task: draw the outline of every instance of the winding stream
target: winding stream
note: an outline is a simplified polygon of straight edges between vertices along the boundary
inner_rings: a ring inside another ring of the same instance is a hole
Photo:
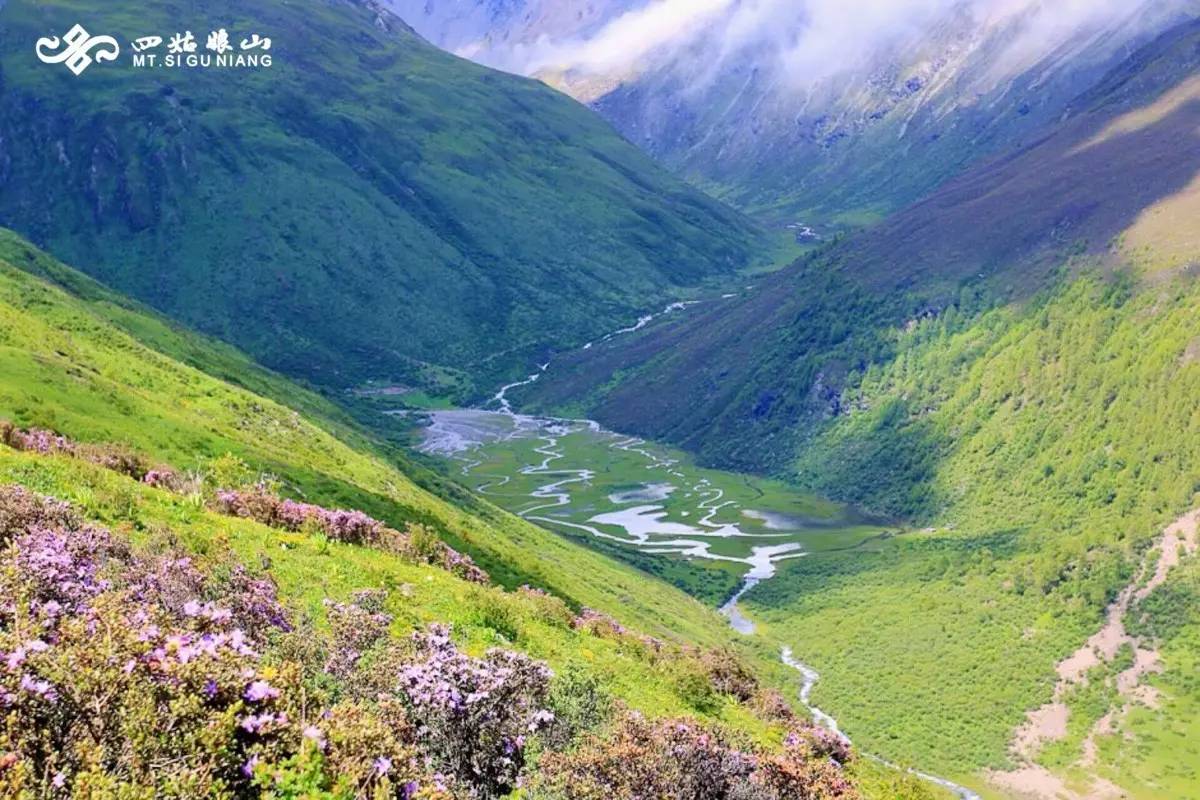
[[[799,699],[812,716],[815,722],[829,730],[847,743],[852,743],[850,738],[840,728],[836,719],[811,703],[811,694],[820,678],[819,674],[811,667],[796,659],[791,648],[784,645],[781,650],[780,659],[785,665],[798,671],[802,676],[802,686],[799,692]],[[982,800],[981,796],[972,790],[941,777],[913,769],[905,769],[880,757],[860,750],[861,755],[879,764],[895,770],[902,770],[923,780],[946,789],[962,800]]]
[[[432,412],[421,451],[458,461],[467,475],[482,462],[475,452],[484,445],[524,438],[539,441],[532,451],[541,460],[518,467],[516,474],[536,479],[536,486],[528,494],[531,502],[516,510],[519,516],[542,525],[569,529],[656,555],[672,555],[747,565],[747,580],[758,582],[773,576],[780,561],[804,556],[803,545],[793,540],[796,531],[751,531],[736,523],[717,519],[722,512],[732,513],[736,504],[725,499],[725,491],[705,479],[689,480],[676,461],[651,451],[644,440],[611,433],[594,422],[518,415],[508,407],[503,391],[493,400],[502,406],[500,411],[462,409]],[[571,486],[591,483],[597,476],[592,469],[557,466],[566,456],[561,447],[562,438],[585,431],[607,441],[610,448],[635,454],[646,460],[645,471],[663,479],[607,497],[614,509],[593,514],[583,522],[564,518],[563,513],[572,507]],[[663,502],[681,489],[697,500],[685,514],[688,521],[671,520]],[[747,540],[749,554],[743,557],[714,551],[714,543],[721,540]],[[740,631],[753,632],[753,624],[740,615],[734,600],[723,611]],[[502,476],[475,487],[480,494],[493,495],[512,482],[512,476]],[[751,587],[743,585],[738,597]]]
[[[549,361],[525,379],[503,386],[482,408],[430,412],[421,451],[459,461],[466,476],[484,462],[476,452],[487,445],[522,438],[540,440],[533,452],[542,460],[519,467],[518,475],[537,478],[537,485],[527,496],[533,501],[516,512],[525,519],[545,525],[567,528],[650,553],[746,564],[748,568],[737,591],[718,609],[738,633],[754,636],[756,624],[744,614],[739,603],[754,587],[774,577],[781,561],[806,556],[803,545],[795,541],[754,545],[746,558],[713,552],[711,539],[794,539],[795,527],[785,515],[763,509],[742,509],[742,516],[761,522],[766,531],[748,532],[735,523],[717,521],[718,514],[738,505],[725,499],[725,491],[703,479],[690,483],[675,461],[652,451],[644,440],[609,432],[593,421],[526,416],[515,412],[508,397],[510,391],[537,382],[550,367]],[[607,496],[615,510],[598,513],[583,522],[564,519],[562,515],[573,504],[569,486],[590,484],[596,477],[595,471],[555,466],[567,457],[560,444],[564,437],[585,431],[609,439],[609,447],[645,457],[647,469],[663,479]],[[780,649],[780,662],[801,674],[802,684],[797,697],[816,722],[846,741],[851,742],[834,717],[812,703],[811,695],[820,677],[816,670],[796,658],[790,646]],[[679,490],[682,482],[687,496],[699,498],[692,509],[681,514],[695,521],[671,521],[663,503]],[[693,302],[673,303],[658,314],[643,316],[633,325],[586,344],[583,349],[641,329],[660,316],[686,309]],[[909,773],[952,792],[960,800],[982,800],[976,792],[940,777],[910,769]],[[505,474],[476,488],[482,494],[496,493],[514,480]],[[875,755],[863,753],[864,757],[896,770],[902,768]]]

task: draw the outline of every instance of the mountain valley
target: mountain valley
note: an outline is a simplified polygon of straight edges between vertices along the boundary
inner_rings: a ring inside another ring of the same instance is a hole
[[[1200,800],[1200,282],[1200,8],[1191,0],[1039,3],[1026,0],[553,0],[220,0],[214,3],[0,0],[0,596],[0,798],[179,797],[444,800]],[[140,67],[134,56],[194,30],[199,52],[221,47],[218,26],[242,50],[270,36],[270,68]],[[121,56],[74,68],[42,57],[44,36],[70,48],[75,24],[119,42]]]
[[[908,205],[984,157],[1008,153],[1033,143],[1045,125],[1055,123],[1076,99],[1138,47],[1197,13],[1195,3],[1158,0],[1132,3],[944,2],[909,0],[875,4],[855,15],[829,2],[602,2],[432,3],[421,0],[391,0],[391,5],[423,35],[451,51],[510,72],[539,76],[592,106],[628,138],[680,174],[776,227],[800,221],[828,235],[868,224]]]

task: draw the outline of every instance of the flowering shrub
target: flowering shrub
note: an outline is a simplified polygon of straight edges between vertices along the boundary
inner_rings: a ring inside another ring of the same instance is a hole
[[[81,518],[64,502],[40,496],[16,485],[0,486],[0,546],[7,544],[13,537],[34,528],[76,528],[82,524]]]
[[[58,454],[75,455],[78,446],[68,438],[43,429],[35,429],[21,430],[8,421],[0,421],[0,442],[16,450],[44,454]]]
[[[93,789],[103,793],[159,786],[175,796],[190,790],[205,797],[226,792],[247,780],[241,769],[255,756],[266,757],[287,720],[268,707],[249,709],[240,695],[249,674],[254,675],[253,657],[243,639],[230,632],[183,627],[150,609],[140,608],[116,594],[98,595],[84,614],[66,616],[40,639],[24,640],[16,623],[0,634],[0,648],[7,656],[7,671],[0,675],[0,705],[6,713],[0,747],[18,760],[0,776],[0,794],[22,790],[42,796],[56,795],[59,789]]]
[[[232,614],[195,601],[195,614],[173,616],[163,607],[133,593],[114,592],[114,584],[136,574],[136,563],[129,550],[104,529],[84,524],[65,504],[34,495],[18,487],[1,487],[0,512],[8,544],[0,558],[0,594],[6,599],[0,619],[0,643],[5,669],[0,672],[0,706],[5,708],[4,750],[19,757],[4,775],[9,783],[51,774],[56,787],[73,775],[88,773],[98,763],[109,764],[147,755],[120,734],[124,725],[146,721],[137,714],[156,698],[182,711],[173,701],[177,693],[204,689],[210,701],[216,699],[229,658],[239,662],[253,655],[242,632],[228,627]],[[210,667],[201,685],[188,665],[203,661]],[[239,664],[229,682],[244,684],[244,665]],[[187,740],[183,725],[173,747]]]
[[[486,571],[476,565],[470,556],[457,551],[447,545],[443,544],[439,558],[428,562],[438,566],[465,580],[475,583],[485,584],[491,580]],[[399,552],[403,555],[403,549]]]
[[[759,688],[758,681],[747,665],[728,648],[706,651],[701,657],[701,662],[707,672],[710,684],[716,692],[729,695],[742,702],[752,700]]]
[[[194,473],[186,475],[177,472],[167,467],[162,466],[149,469],[141,479],[144,484],[151,487],[179,494],[197,494],[201,489],[203,481],[201,475]]]
[[[24,790],[47,796],[69,789],[118,794],[135,787],[161,787],[169,794],[221,794],[248,780],[244,768],[252,758],[269,758],[288,724],[288,713],[275,705],[279,690],[250,691],[257,684],[267,685],[245,633],[232,627],[232,614],[213,605],[196,603],[194,612],[174,615],[162,606],[113,589],[133,559],[105,530],[71,521],[54,528],[35,526],[14,537],[0,560],[0,592],[9,599],[0,622],[0,706],[4,712],[0,749],[12,755],[10,766],[0,774],[0,795]],[[26,505],[27,497],[7,490],[4,495]]]
[[[111,445],[80,445],[76,454],[86,460],[105,468],[133,478],[139,481],[143,480],[150,468],[145,459],[140,455],[122,447]]]
[[[16,450],[44,455],[56,454],[80,458],[140,480],[149,472],[145,458],[127,449],[112,445],[82,444],[48,430],[36,428],[21,429],[6,421],[0,421],[0,441]]]
[[[720,732],[687,720],[650,721],[636,713],[627,713],[606,736],[590,735],[572,752],[544,755],[530,797],[540,800],[738,800],[858,800],[856,794],[824,738],[812,728],[789,735],[782,753],[771,754],[736,746]]]
[[[640,634],[638,638],[639,643],[643,646],[645,652],[649,654],[652,658],[668,651],[668,644],[659,638],[644,634]]]
[[[779,691],[771,688],[760,688],[751,701],[751,708],[761,718],[770,722],[792,724],[796,722],[796,715],[792,707]]]
[[[487,573],[476,565],[470,557],[453,549],[440,540],[434,532],[426,526],[411,522],[402,534],[395,531],[389,531],[386,547],[401,556],[417,563],[425,563],[438,566],[465,580],[486,585],[490,579]]]
[[[105,560],[122,555],[106,530],[89,526],[80,526],[74,529],[33,527],[13,539],[4,560],[9,572],[0,581],[12,590],[10,596],[24,599],[30,613],[38,617],[43,627],[52,628],[63,615],[77,614],[85,610],[93,599],[111,587],[110,582],[99,574]]]
[[[479,583],[488,583],[488,575],[467,556],[454,550],[442,542],[424,526],[410,525],[405,533],[398,532],[360,511],[354,510],[331,509],[278,497],[267,484],[260,483],[246,489],[221,489],[216,492],[214,506],[219,512],[253,520],[274,527],[291,531],[314,530],[336,541],[381,547],[416,562],[439,566],[466,580]]]
[[[824,728],[808,726],[790,732],[785,739],[783,752],[762,757],[754,779],[769,792],[768,797],[829,800],[836,798],[847,800],[857,800],[858,794],[842,768],[851,758],[850,747],[843,738]]]
[[[206,578],[189,559],[175,555],[139,556],[104,529],[86,525],[65,505],[10,487],[0,487],[0,515],[8,541],[0,560],[0,796],[66,797],[71,796],[185,797],[282,796],[298,786],[328,788],[330,797],[451,798],[446,782],[427,772],[415,731],[398,699],[337,704],[321,712],[320,697],[301,685],[301,668],[287,662],[264,663],[259,654],[261,640],[239,626],[263,628],[287,622],[270,581],[250,575],[239,564]]]
[[[384,592],[364,590],[355,593],[350,603],[340,603],[325,599],[325,605],[332,633],[332,643],[325,671],[342,679],[349,677],[363,656],[386,638],[392,617],[383,611]]]
[[[523,766],[528,737],[544,728],[554,717],[544,706],[551,674],[546,666],[516,652],[492,649],[480,660],[461,653],[451,641],[448,627],[435,625],[423,633],[413,634],[414,655],[399,674],[399,693],[414,719],[420,720],[419,737],[439,768],[459,779],[476,797],[489,798],[503,796],[514,789]]]
[[[253,640],[264,641],[271,631],[291,631],[292,625],[288,613],[278,599],[276,586],[270,576],[255,576],[231,556],[216,565],[208,565],[203,574],[190,556],[168,552],[137,559],[126,568],[123,585],[137,601],[154,603],[179,616],[190,618],[218,616],[224,617]]]
[[[378,544],[382,541],[385,525],[361,512],[326,508],[279,497],[261,483],[246,490],[224,489],[217,491],[215,501],[216,508],[223,513],[255,520],[268,525],[292,531],[314,529],[337,541],[359,544]]]
[[[566,754],[552,753],[543,757],[534,797],[559,800],[636,800],[643,797],[661,800],[725,800],[747,796],[734,792],[749,783],[755,767],[754,758],[730,745],[720,734],[706,729],[689,720],[650,721],[635,712],[622,717],[615,729],[604,738],[594,735],[587,737],[574,752]]]
[[[589,608],[583,608],[575,618],[572,626],[577,630],[581,630],[602,638],[618,638],[626,635],[628,631],[613,618],[608,615]]]

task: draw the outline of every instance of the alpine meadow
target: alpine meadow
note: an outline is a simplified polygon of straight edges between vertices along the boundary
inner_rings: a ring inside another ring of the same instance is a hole
[[[23,800],[173,798],[364,800],[1200,800],[1200,4],[1195,0],[847,0],[0,0],[0,797]]]

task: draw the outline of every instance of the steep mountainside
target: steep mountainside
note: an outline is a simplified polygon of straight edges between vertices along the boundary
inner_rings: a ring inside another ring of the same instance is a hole
[[[496,60],[504,53],[534,46],[540,40],[585,37],[595,33],[621,13],[645,5],[645,0],[474,0],[470,2],[442,2],[438,0],[384,0],[384,4],[416,29],[425,38],[460,55],[502,68],[510,65]]]
[[[1072,116],[1047,129],[1032,146],[974,169],[865,234],[841,241],[762,282],[743,296],[697,307],[673,324],[562,359],[531,391],[549,405],[586,399],[587,411],[616,428],[668,438],[720,462],[758,469],[787,469],[800,439],[843,411],[841,389],[858,381],[867,368],[894,358],[896,329],[947,310],[969,316],[997,301],[1025,297],[1052,282],[1066,257],[1087,254],[1120,264],[1131,260],[1147,267],[1184,266],[1197,252],[1186,225],[1174,226],[1196,203],[1195,177],[1200,170],[1200,85],[1197,81],[1200,22],[1171,30],[1126,61],[1075,103]]]
[[[816,490],[913,523],[924,530],[883,542],[872,552],[814,554],[784,566],[778,578],[749,592],[746,603],[774,635],[795,645],[823,677],[813,696],[861,743],[952,777],[972,775],[1002,795],[1048,799],[1194,797],[1196,788],[1195,681],[1195,510],[1200,504],[1197,417],[1200,288],[1195,281],[1197,178],[1200,173],[1200,23],[1175,27],[1130,57],[1072,104],[1072,114],[1019,152],[975,168],[864,235],[836,243],[738,297],[690,309],[690,317],[645,330],[640,337],[559,359],[527,395],[623,426],[683,443],[715,461],[777,472]]]
[[[1183,3],[1157,1],[1096,6],[1096,17],[1057,29],[1053,16],[1064,11],[1043,3],[955,3],[923,5],[947,10],[929,18],[918,10],[900,33],[881,38],[856,68],[809,82],[789,71],[822,73],[839,46],[854,55],[858,30],[834,28],[813,55],[781,69],[742,66],[740,55],[727,57],[725,70],[698,89],[677,69],[654,70],[592,102],[624,134],[668,165],[740,207],[782,222],[802,222],[835,230],[885,216],[921,196],[981,158],[1028,144],[1041,127],[1060,118],[1069,102],[1128,54],[1129,50],[1184,16]],[[1098,9],[1122,9],[1107,16]]]
[[[1192,0],[1058,4],[992,1],[861,3],[854,14],[833,3],[635,2],[588,4],[571,28],[561,17],[547,18],[536,1],[513,4],[414,2],[397,2],[401,12],[418,30],[446,48],[504,69],[538,75],[591,104],[624,134],[673,169],[741,207],[777,222],[805,222],[823,232],[872,220],[907,204],[981,157],[1027,143],[1040,127],[1060,117],[1068,103],[1137,45],[1200,9]],[[472,26],[457,25],[465,4],[474,11]]]
[[[663,172],[589,111],[539,83],[491,71],[442,53],[372,2],[314,0],[282,5],[264,0],[228,0],[206,5],[11,1],[0,7],[0,221],[109,284],[205,332],[233,343],[271,367],[333,386],[355,385],[369,378],[398,383],[431,382],[452,386],[485,375],[484,386],[553,342],[578,341],[618,326],[661,298],[752,263],[759,236],[745,220]],[[272,38],[271,68],[161,66],[175,31],[193,31],[198,55],[206,55],[207,31],[228,28],[235,49],[253,32]],[[93,35],[113,34],[124,48],[116,62],[97,63],[77,78],[63,65],[41,64],[34,55],[38,38],[64,34],[80,21]],[[132,41],[160,35],[159,67],[134,67]]]

